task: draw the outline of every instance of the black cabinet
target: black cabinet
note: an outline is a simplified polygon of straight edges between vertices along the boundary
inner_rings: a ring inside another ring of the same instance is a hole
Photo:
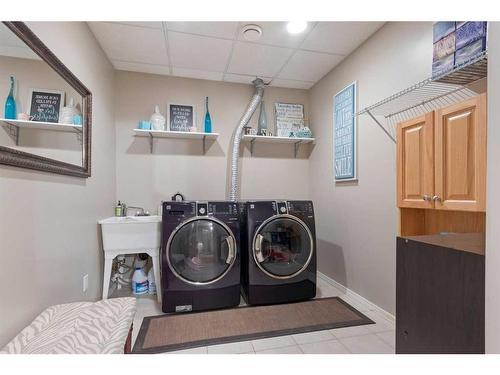
[[[396,353],[484,353],[484,323],[485,289],[484,234],[448,234],[397,238],[396,323]]]

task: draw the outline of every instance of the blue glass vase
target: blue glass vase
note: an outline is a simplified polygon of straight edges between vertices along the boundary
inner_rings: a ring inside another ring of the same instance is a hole
[[[16,109],[16,105],[14,97],[14,77],[10,77],[11,82],[10,86],[10,90],[5,103],[4,116],[5,119],[16,119],[16,113],[17,113]]]
[[[267,130],[268,125],[267,122],[267,118],[266,114],[264,101],[262,99],[261,103],[259,116],[258,121],[258,135],[268,135]]]
[[[208,103],[208,97],[206,97],[206,110],[204,128],[204,132],[207,133],[211,133],[212,131],[212,126],[211,117],[209,112]]]

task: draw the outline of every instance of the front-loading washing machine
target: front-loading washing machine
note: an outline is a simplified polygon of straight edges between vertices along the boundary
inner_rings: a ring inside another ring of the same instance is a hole
[[[239,204],[235,202],[219,201],[202,202],[198,201],[163,202],[162,226],[161,259],[162,310],[167,313],[206,310],[232,307],[240,304],[240,211]]]
[[[293,302],[314,298],[316,294],[316,248],[315,227],[313,203],[309,201],[273,201],[251,201],[244,203],[242,218],[242,293],[247,303],[253,305]]]

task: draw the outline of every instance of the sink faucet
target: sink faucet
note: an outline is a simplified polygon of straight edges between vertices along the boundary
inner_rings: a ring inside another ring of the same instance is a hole
[[[136,209],[134,217],[135,216],[149,216],[149,212],[145,211],[143,207],[131,206],[125,206],[124,209],[124,216],[128,216],[129,214],[129,210],[132,209]]]

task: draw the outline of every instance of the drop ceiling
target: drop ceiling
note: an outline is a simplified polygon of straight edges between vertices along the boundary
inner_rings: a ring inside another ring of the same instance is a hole
[[[312,86],[382,26],[383,22],[309,22],[305,32],[298,34],[288,34],[285,22],[90,22],[89,26],[115,68],[120,70],[240,83],[249,83],[257,76],[262,78],[272,86],[304,89],[308,89]],[[259,40],[252,42],[245,41],[242,30],[243,26],[250,23],[259,25],[263,31]]]

